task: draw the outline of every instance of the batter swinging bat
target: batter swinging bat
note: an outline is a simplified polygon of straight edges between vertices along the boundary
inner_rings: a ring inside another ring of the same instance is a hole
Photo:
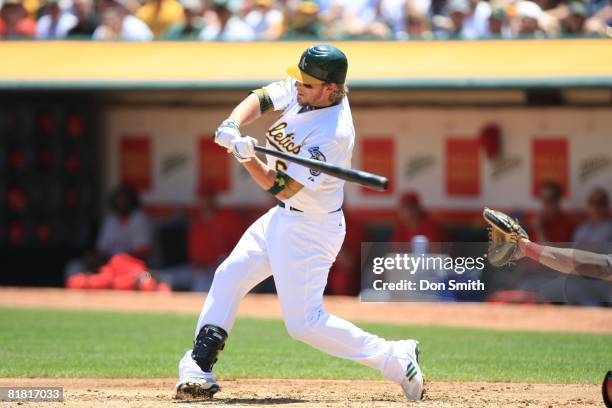
[[[388,186],[388,182],[387,178],[364,171],[344,168],[324,162],[313,159],[305,158],[260,146],[254,146],[255,150],[266,154],[299,164],[311,169],[348,181],[353,182],[381,191],[385,191]]]

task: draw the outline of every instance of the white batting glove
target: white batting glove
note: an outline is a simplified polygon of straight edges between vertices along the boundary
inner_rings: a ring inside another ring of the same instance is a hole
[[[245,136],[240,138],[235,139],[230,142],[230,150],[232,153],[240,163],[248,162],[249,161],[256,156],[254,147],[257,145],[257,140],[250,136]]]
[[[214,139],[215,143],[229,150],[231,141],[241,137],[239,126],[237,122],[231,119],[225,119],[221,124],[216,131],[214,135]]]

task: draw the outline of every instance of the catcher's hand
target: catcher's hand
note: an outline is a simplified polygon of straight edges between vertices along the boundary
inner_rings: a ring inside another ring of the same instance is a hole
[[[517,260],[520,256],[518,242],[519,238],[528,239],[528,235],[518,222],[503,212],[492,210],[486,207],[483,212],[483,217],[488,224],[489,236],[488,259],[491,264],[498,267],[503,266],[510,262]]]

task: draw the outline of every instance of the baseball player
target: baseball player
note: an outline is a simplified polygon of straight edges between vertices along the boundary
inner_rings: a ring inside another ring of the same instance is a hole
[[[219,127],[214,136],[215,142],[233,154],[260,187],[278,199],[279,203],[248,228],[232,252],[218,268],[196,326],[193,350],[187,351],[179,363],[180,380],[176,387],[177,398],[212,397],[220,388],[213,375],[213,367],[234,323],[239,302],[254,286],[269,276],[273,275],[287,331],[292,337],[333,356],[348,359],[379,370],[384,377],[400,385],[409,401],[422,399],[424,391],[423,376],[418,363],[418,342],[414,340],[389,341],[364,331],[349,322],[325,312],[323,308],[323,294],[329,270],[341,247],[345,234],[345,222],[342,210],[344,181],[293,163],[287,163],[268,155],[266,164],[255,156],[256,139],[240,134],[240,126],[251,123],[268,111],[282,111],[282,115],[266,132],[266,147],[273,149],[350,168],[355,133],[345,83],[348,64],[346,57],[338,48],[327,45],[316,45],[303,52],[298,65],[288,68],[288,80],[273,83],[251,92]]]

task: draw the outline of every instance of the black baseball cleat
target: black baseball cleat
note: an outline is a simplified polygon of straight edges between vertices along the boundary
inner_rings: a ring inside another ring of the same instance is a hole
[[[176,390],[175,399],[183,400],[196,399],[208,399],[213,398],[214,394],[220,390],[220,386],[212,376],[209,378],[188,378],[177,383],[175,390]]]

